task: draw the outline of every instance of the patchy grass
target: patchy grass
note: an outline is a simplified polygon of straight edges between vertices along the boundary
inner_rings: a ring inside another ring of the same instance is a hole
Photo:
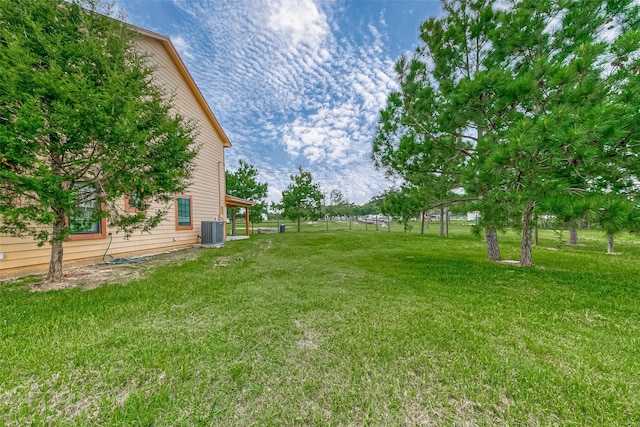
[[[224,249],[199,251],[199,257],[156,267],[131,283],[36,293],[28,291],[30,280],[0,286],[0,425],[328,425],[640,425],[640,313],[640,243],[634,236],[618,240],[616,257],[603,254],[607,244],[599,233],[582,233],[583,246],[569,247],[551,232],[541,235],[541,247],[534,249],[534,268],[528,269],[485,261],[484,243],[471,237],[462,225],[449,240],[418,233],[346,231],[313,232],[310,224],[304,232],[254,236],[249,240],[229,242]],[[515,234],[501,236],[503,257],[516,259],[520,250]]]

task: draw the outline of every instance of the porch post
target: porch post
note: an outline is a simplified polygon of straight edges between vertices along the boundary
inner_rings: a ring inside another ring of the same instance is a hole
[[[245,228],[246,232],[246,236],[248,236],[250,235],[249,228],[249,208],[248,206],[244,209],[246,210],[245,215],[245,220],[246,224]]]

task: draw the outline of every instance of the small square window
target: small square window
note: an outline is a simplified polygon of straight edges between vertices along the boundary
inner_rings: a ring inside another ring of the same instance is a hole
[[[138,193],[129,193],[125,195],[125,212],[142,212],[146,210],[145,202],[142,196]]]

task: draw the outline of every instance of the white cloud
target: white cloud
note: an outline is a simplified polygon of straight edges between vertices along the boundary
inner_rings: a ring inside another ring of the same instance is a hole
[[[289,42],[294,48],[303,43],[313,49],[319,49],[322,45],[329,32],[326,15],[323,14],[312,0],[268,0],[266,7],[268,12],[267,23],[268,28],[279,34],[282,40]]]
[[[175,47],[178,51],[181,57],[191,60],[195,60],[195,57],[191,51],[191,48],[188,42],[180,35],[171,37],[171,41]]]
[[[385,55],[385,38],[378,28],[386,25],[382,15],[360,27],[362,34],[355,36],[341,30],[337,17],[341,16],[341,0],[240,0],[228,2],[185,0],[171,0],[188,21],[175,25],[172,30],[172,40],[234,145],[227,153],[227,162],[232,168],[239,156],[245,158],[260,170],[262,179],[270,184],[270,198],[278,196],[300,164],[311,171],[326,191],[339,187],[352,202],[363,203],[386,186],[381,175],[374,170],[369,155],[379,109],[384,106],[387,95],[395,86],[393,75],[393,60]]]

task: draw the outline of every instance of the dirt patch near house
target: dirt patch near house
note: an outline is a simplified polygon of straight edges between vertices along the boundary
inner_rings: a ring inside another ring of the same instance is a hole
[[[114,260],[104,263],[64,268],[64,276],[61,280],[54,282],[46,282],[46,274],[37,275],[26,278],[20,278],[4,280],[6,282],[26,282],[30,290],[36,292],[69,289],[79,287],[84,290],[92,289],[102,285],[115,283],[124,284],[144,278],[156,267],[169,264],[180,265],[186,261],[195,260],[201,254],[202,248],[197,247],[193,248],[180,249],[139,257],[128,258],[123,261]]]

